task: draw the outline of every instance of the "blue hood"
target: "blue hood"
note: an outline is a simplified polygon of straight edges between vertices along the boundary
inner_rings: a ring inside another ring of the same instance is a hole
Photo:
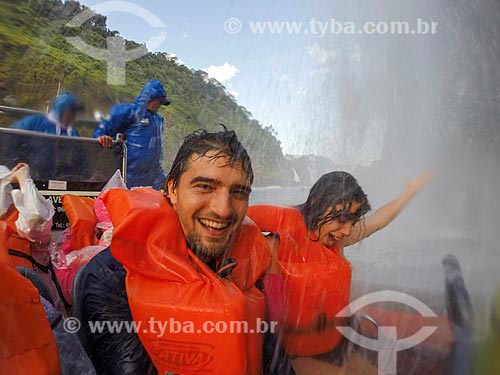
[[[76,97],[69,93],[63,93],[56,97],[51,110],[59,121],[61,120],[63,114],[69,109],[75,110],[75,113],[81,110],[82,108],[81,104],[77,101]]]
[[[163,98],[162,104],[165,105],[171,104],[167,97],[167,93],[164,88],[161,82],[157,80],[151,80],[145,85],[140,93],[134,102],[139,108],[139,112],[142,116],[146,112],[147,104],[152,100],[159,97]]]

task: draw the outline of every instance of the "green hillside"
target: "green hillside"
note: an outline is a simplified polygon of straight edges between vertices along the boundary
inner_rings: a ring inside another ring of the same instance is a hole
[[[207,77],[206,72],[193,70],[167,58],[166,53],[150,53],[138,59],[127,63],[126,84],[115,86],[107,85],[107,67],[105,62],[96,60],[78,51],[65,40],[66,36],[80,36],[86,43],[101,48],[106,48],[106,37],[119,35],[119,31],[112,31],[107,28],[105,16],[97,15],[76,29],[65,26],[67,22],[87,8],[76,1],[46,0],[21,0],[14,2],[0,1],[0,53],[2,60],[0,67],[0,104],[42,110],[46,108],[48,100],[53,99],[60,84],[61,89],[74,92],[85,104],[87,117],[91,117],[96,109],[106,114],[111,106],[119,102],[132,102],[147,80],[157,79],[165,84],[172,104],[161,109],[166,125],[164,134],[165,156],[164,164],[167,171],[184,136],[200,128],[216,129],[220,122],[235,130],[250,154],[253,161],[257,185],[279,184],[288,179],[280,167],[286,163],[279,142],[274,135],[271,126],[264,127],[243,107],[239,105],[220,83]],[[127,50],[139,46],[132,41],[126,41]],[[82,135],[91,136],[91,129],[81,129]]]

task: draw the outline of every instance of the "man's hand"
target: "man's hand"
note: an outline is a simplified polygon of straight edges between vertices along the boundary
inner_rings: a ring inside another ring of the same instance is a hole
[[[113,139],[109,136],[106,135],[102,136],[96,137],[99,144],[103,147],[111,148],[112,146]]]
[[[16,183],[20,185],[27,179],[31,178],[30,174],[30,170],[28,164],[24,163],[18,163],[11,171],[12,175],[9,178],[11,183]]]

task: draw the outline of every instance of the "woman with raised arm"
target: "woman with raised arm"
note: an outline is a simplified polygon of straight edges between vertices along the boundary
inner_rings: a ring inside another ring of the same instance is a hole
[[[306,202],[294,208],[289,208],[263,205],[250,207],[248,214],[263,232],[269,232],[267,239],[272,251],[272,261],[264,281],[264,286],[269,320],[277,322],[277,331],[271,343],[268,361],[270,365],[269,374],[311,373],[324,371],[345,370],[340,368],[347,358],[347,342],[335,327],[350,324],[336,317],[337,313],[349,304],[351,276],[351,267],[343,253],[344,247],[360,241],[386,226],[393,221],[417,192],[430,181],[431,175],[427,172],[421,173],[407,184],[405,190],[399,197],[378,209],[372,215],[364,216],[371,209],[366,195],[354,177],[348,173],[336,171],[323,175],[312,187]],[[348,363],[356,363],[356,368],[363,368],[363,373],[368,373],[371,366],[354,355]]]

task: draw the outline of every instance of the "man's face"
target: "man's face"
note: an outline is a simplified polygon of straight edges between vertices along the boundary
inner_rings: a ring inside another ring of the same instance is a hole
[[[147,108],[148,110],[154,113],[157,113],[159,110],[161,106],[162,99],[158,97],[152,100],[148,103]]]
[[[70,108],[68,108],[62,115],[60,120],[63,126],[68,127],[72,125],[76,119],[76,114],[74,110]]]
[[[247,212],[251,186],[247,175],[239,165],[227,166],[227,158],[223,156],[215,159],[209,159],[215,152],[210,152],[205,156],[201,157],[197,154],[192,155],[189,167],[181,176],[177,187],[173,188],[172,180],[168,183],[169,197],[172,204],[179,217],[180,223],[190,249],[194,252],[203,260],[220,257],[229,249],[235,232],[243,220]]]

